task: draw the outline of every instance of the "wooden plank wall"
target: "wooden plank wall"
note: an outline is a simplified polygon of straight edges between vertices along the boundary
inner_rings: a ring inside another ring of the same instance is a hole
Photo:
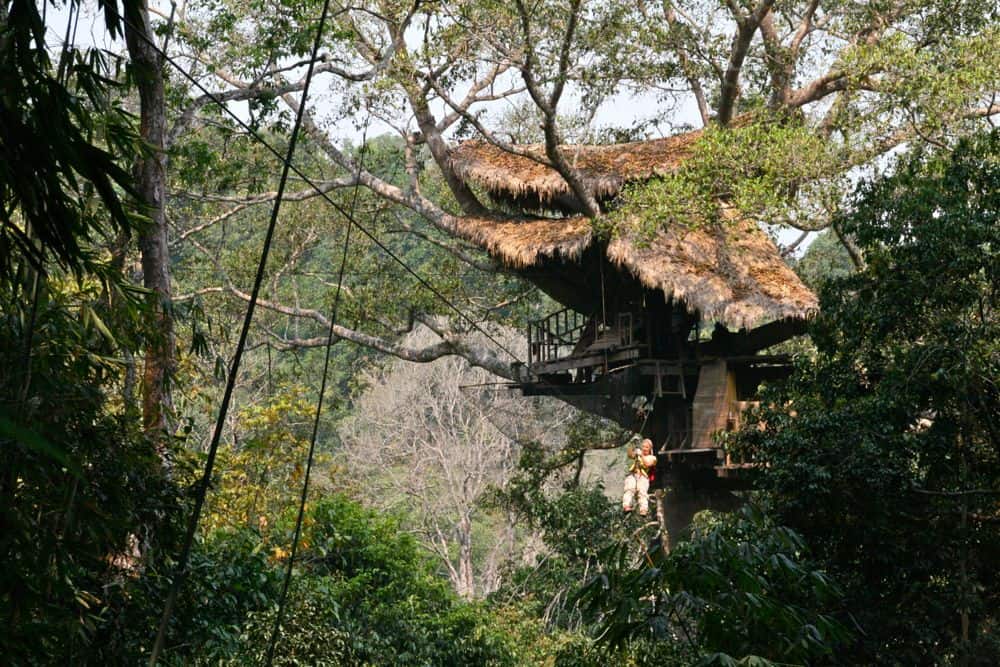
[[[713,447],[712,434],[717,431],[726,429],[730,414],[736,409],[737,396],[734,372],[728,368],[725,360],[718,360],[702,365],[692,408],[692,438],[691,447],[696,448]]]

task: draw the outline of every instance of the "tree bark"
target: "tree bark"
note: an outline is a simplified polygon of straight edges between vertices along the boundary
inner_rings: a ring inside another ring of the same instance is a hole
[[[463,512],[457,529],[459,546],[459,556],[458,569],[459,579],[456,583],[458,595],[469,600],[473,599],[475,595],[475,583],[472,550],[472,522],[468,512]]]
[[[414,114],[424,139],[449,188],[465,215],[481,215],[485,213],[486,209],[467,185],[455,172],[450,162],[447,145],[445,141],[437,127],[436,120],[431,111],[423,94],[418,88],[416,81],[406,88]]]
[[[774,4],[774,0],[762,0],[750,14],[743,15],[735,1],[729,3],[732,12],[737,24],[737,31],[733,38],[729,62],[722,83],[718,107],[717,120],[720,126],[727,126],[734,116],[739,95],[739,79],[744,61],[748,53],[751,42],[761,23]]]
[[[134,168],[136,187],[149,222],[138,238],[144,287],[148,289],[152,321],[151,334],[146,349],[142,386],[143,392],[143,426],[148,433],[164,435],[169,428],[169,416],[172,410],[169,382],[175,368],[174,333],[171,310],[170,261],[165,210],[166,176],[166,155],[164,149],[166,134],[166,113],[163,68],[163,61],[156,49],[146,4],[125,3],[125,37],[130,58],[134,67],[140,100],[140,134],[147,152],[139,159]]]

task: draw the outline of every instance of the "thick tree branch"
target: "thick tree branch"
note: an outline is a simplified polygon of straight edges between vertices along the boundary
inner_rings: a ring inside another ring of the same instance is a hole
[[[770,108],[775,108],[780,104],[786,104],[790,91],[790,82],[794,65],[789,53],[782,47],[780,37],[774,24],[774,14],[770,11],[761,22],[760,27],[765,53],[765,65],[768,71],[772,89],[769,104]]]
[[[502,361],[495,352],[467,340],[463,332],[456,332],[453,326],[443,317],[410,312],[410,328],[415,321],[422,323],[442,339],[436,344],[419,348],[411,347],[336,324],[332,327],[335,336],[407,361],[426,363],[450,355],[462,357],[470,364],[506,379],[517,381],[525,379],[523,367],[519,364]],[[192,239],[191,243],[211,261],[222,278],[224,285],[203,288],[189,294],[182,295],[181,299],[188,300],[204,294],[225,293],[249,303],[250,295],[234,285],[215,256],[204,247]],[[325,314],[317,310],[286,305],[267,299],[257,298],[258,307],[295,318],[312,320],[325,331],[330,329],[330,321]],[[325,334],[311,338],[299,338],[275,337],[292,347],[319,347],[325,345],[327,338]]]
[[[849,85],[847,74],[835,67],[823,75],[787,94],[785,103],[791,107],[797,108],[819,100],[831,94],[847,90]],[[886,31],[905,11],[907,4],[904,0],[897,0],[883,13],[873,12],[870,23],[845,40],[850,47],[859,44],[870,46],[879,43]],[[808,9],[792,42],[793,46],[791,56],[793,60],[797,58],[801,42],[814,27],[811,22],[815,9],[810,5],[811,13]]]
[[[734,115],[739,94],[739,79],[742,67],[754,35],[765,17],[771,10],[775,0],[762,0],[751,13],[745,15],[734,0],[727,0],[737,24],[737,31],[734,37],[726,72],[723,78],[717,116],[718,123],[724,126],[729,123]]]
[[[444,338],[438,342],[424,347],[412,347],[352,329],[339,324],[334,324],[333,331],[336,337],[388,354],[403,360],[418,363],[428,363],[447,356],[460,356],[471,364],[508,380],[520,380],[517,370],[512,364],[502,361],[492,351],[467,342],[460,336],[446,333]],[[285,305],[271,300],[258,298],[257,305],[261,308],[292,317],[311,320],[327,331],[331,325],[328,317],[318,310]],[[226,293],[248,303],[251,295],[230,284],[222,286],[208,287],[183,295],[179,299],[189,300],[198,295]],[[323,347],[328,340],[325,334],[307,338],[288,338],[271,333],[284,345],[295,348]]]
[[[417,122],[424,139],[448,186],[462,210],[468,215],[482,215],[488,210],[459,176],[455,172],[450,162],[448,147],[427,100],[426,95],[417,80],[418,73],[412,72],[413,79],[404,86]]]
[[[787,90],[783,96],[783,104],[793,108],[797,108],[819,100],[833,93],[843,91],[848,88],[849,80],[845,73],[838,71],[832,71],[795,90]]]
[[[829,226],[834,232],[842,245],[847,251],[856,269],[860,271],[865,269],[866,264],[861,251],[850,237],[841,231],[836,223]]]
[[[133,169],[138,199],[149,222],[142,230],[138,237],[144,286],[147,290],[153,325],[146,343],[143,383],[143,428],[158,440],[170,430],[173,408],[170,385],[177,366],[176,359],[174,321],[169,311],[171,296],[171,277],[166,212],[167,163],[166,98],[163,55],[156,50],[153,29],[145,3],[125,3],[124,37],[135,73],[140,102],[139,136],[150,151],[138,159]]]
[[[395,216],[401,231],[421,239],[446,251],[473,268],[488,273],[505,273],[507,269],[497,262],[480,259],[474,255],[474,248],[463,246],[438,239],[417,229],[402,216],[397,213]]]
[[[600,215],[600,208],[593,194],[584,182],[578,171],[565,159],[560,148],[562,142],[558,129],[557,108],[568,76],[569,60],[569,48],[572,41],[580,9],[580,0],[572,0],[570,7],[570,19],[560,47],[559,60],[559,69],[550,95],[546,97],[535,74],[536,60],[530,15],[522,0],[517,0],[516,4],[520,15],[522,34],[525,46],[525,59],[520,71],[530,96],[543,115],[543,130],[545,138],[546,153],[551,163],[570,187],[588,217],[594,218]]]
[[[781,249],[781,256],[785,258],[789,257],[808,237],[813,232],[806,230],[801,233],[791,244]]]
[[[447,231],[453,231],[453,226],[445,223],[451,218],[441,208],[418,192],[404,190],[376,176],[367,170],[361,168],[357,163],[335,147],[323,130],[316,124],[310,111],[303,113],[302,126],[305,131],[317,144],[320,149],[337,164],[357,177],[359,183],[383,198],[408,208],[420,214],[433,224]],[[298,110],[298,100],[289,94],[281,97],[294,113]]]
[[[819,6],[819,0],[811,0],[806,10],[801,18],[795,33],[793,36],[788,48],[794,62],[797,58],[802,44],[805,39],[813,30],[813,19]]]
[[[523,380],[521,368],[498,358],[492,351],[467,342],[458,336],[450,336],[434,344],[423,347],[412,347],[336,324],[332,327],[334,336],[406,361],[426,363],[449,356],[461,357],[471,364],[505,379],[514,381]],[[330,325],[329,320],[321,312],[306,308],[296,308],[258,298],[257,305],[264,309],[290,316],[311,319],[327,330]],[[309,338],[282,338],[283,343],[295,347],[321,347],[326,345],[326,334]],[[248,302],[250,295],[232,286],[228,286],[224,289],[234,296]]]
[[[487,208],[482,204],[473,192],[454,171],[448,158],[448,146],[428,101],[426,89],[420,83],[421,73],[406,59],[397,59],[395,65],[399,70],[397,80],[407,97],[423,139],[442,173],[449,188],[464,213],[468,215],[481,215],[487,212]],[[405,32],[419,3],[416,2],[404,20],[398,23],[386,20],[385,26],[394,43],[404,44]]]
[[[700,80],[693,68],[687,50],[681,43],[681,28],[677,20],[677,10],[672,2],[664,2],[665,16],[671,38],[676,42],[675,51],[683,73],[696,100],[703,126],[707,126],[710,119],[710,111],[705,93]]]

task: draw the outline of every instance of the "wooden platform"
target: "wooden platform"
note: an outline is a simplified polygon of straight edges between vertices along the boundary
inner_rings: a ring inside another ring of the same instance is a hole
[[[732,490],[747,490],[751,488],[754,480],[762,468],[760,463],[727,463],[725,453],[721,448],[711,447],[676,449],[659,452],[658,472],[664,480],[676,480],[696,487]]]

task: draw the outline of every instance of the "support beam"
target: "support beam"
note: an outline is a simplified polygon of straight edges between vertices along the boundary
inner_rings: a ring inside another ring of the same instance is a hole
[[[733,333],[720,326],[717,327],[710,341],[699,344],[699,354],[703,356],[713,356],[717,357],[726,356],[749,355],[777,344],[794,337],[806,333],[809,324],[802,320],[790,320],[786,319],[769,323],[749,331],[744,331]]]

